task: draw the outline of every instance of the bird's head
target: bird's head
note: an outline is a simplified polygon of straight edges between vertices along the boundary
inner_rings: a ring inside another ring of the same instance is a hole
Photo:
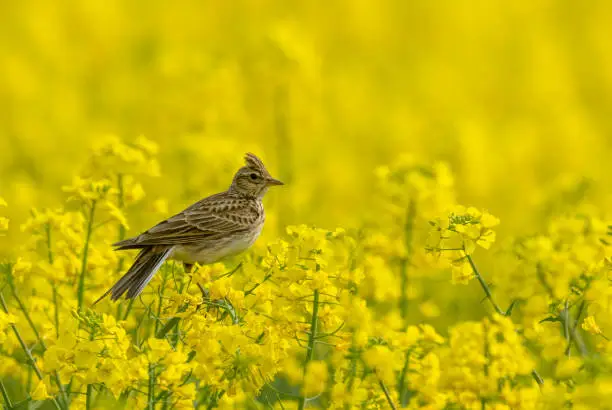
[[[245,166],[239,169],[235,175],[231,186],[230,191],[241,196],[247,197],[262,198],[270,186],[279,185],[284,184],[271,176],[260,159],[252,153],[245,154]]]

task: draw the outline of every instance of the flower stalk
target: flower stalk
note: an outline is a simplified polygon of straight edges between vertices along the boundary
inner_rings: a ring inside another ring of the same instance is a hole
[[[507,315],[499,306],[495,301],[492,295],[492,293],[489,287],[482,277],[480,273],[472,259],[471,255],[466,253],[466,256],[475,276],[479,282],[487,298],[497,313],[503,316]]]
[[[26,344],[19,331],[17,327],[14,323],[11,323],[10,326],[14,333],[23,351],[26,356],[28,362],[34,371],[37,377],[41,381],[43,381],[44,377],[35,360],[30,350]],[[0,291],[0,303],[5,313],[9,314],[8,307],[4,298],[4,295]],[[62,408],[56,399],[52,397],[52,401],[56,409],[62,409]]]
[[[58,294],[56,285],[52,280],[51,282],[52,290],[53,294],[54,316],[55,325],[56,331],[56,337],[59,337],[59,313]],[[51,226],[49,222],[45,226],[46,237],[47,253],[48,261],[51,266],[54,262],[52,247],[52,239]]]
[[[401,286],[400,309],[401,316],[404,321],[404,326],[407,327],[408,305],[408,299],[407,290],[409,278],[408,277],[408,269],[411,263],[413,248],[414,224],[416,216],[416,204],[414,200],[411,200],[406,211],[406,220],[404,226],[404,245],[406,254],[401,261],[400,270]]]
[[[10,397],[6,388],[2,380],[0,380],[0,391],[2,395],[3,399],[5,403],[5,408],[10,409],[14,408],[10,398]]]
[[[408,316],[408,297],[407,293],[408,281],[408,269],[411,262],[413,251],[414,226],[416,215],[416,203],[413,198],[409,203],[406,213],[406,219],[404,227],[404,243],[406,256],[402,259],[400,269],[401,285],[400,312],[404,323],[404,327],[407,328],[408,324],[407,320]],[[405,362],[398,383],[398,389],[400,397],[400,404],[403,406],[408,404],[409,399],[408,388],[406,385],[406,378],[409,366],[410,355],[410,351],[405,352]]]
[[[514,304],[511,305],[507,312],[503,311],[499,306],[494,299],[492,294],[488,286],[482,277],[475,264],[471,256],[466,253],[467,259],[474,273],[485,293],[486,297],[490,302],[493,307],[498,314],[502,316],[509,316],[512,308]],[[534,368],[531,373],[533,377],[537,384],[541,386],[544,384],[544,380],[542,378]]]
[[[91,202],[90,210],[87,225],[87,229],[85,241],[82,254],[82,263],[78,287],[78,312],[81,312],[83,305],[85,285],[85,276],[87,269],[89,247],[93,230],[93,226],[96,206],[96,202],[95,200]]]
[[[313,360],[314,356],[314,351],[317,337],[318,319],[319,297],[319,289],[314,289],[313,309],[310,326],[310,331],[308,335],[308,343],[306,355],[306,359],[304,363],[304,374],[306,374],[306,370],[309,362]],[[298,409],[303,410],[305,406],[307,399],[303,393],[299,400]]]
[[[44,353],[47,349],[46,345],[32,319],[31,316],[25,306],[18,294],[14,283],[10,265],[7,275],[9,287],[10,288],[13,299],[17,302],[19,309],[25,317],[28,324],[32,330],[38,343],[39,343]],[[62,395],[62,396],[67,408],[69,401],[68,396],[67,396],[60,378],[58,373],[56,371],[54,374],[54,379]],[[6,313],[8,313],[7,307],[3,306]]]
[[[386,398],[389,405],[392,410],[396,410],[397,408],[391,397],[390,393],[384,382],[380,379],[379,378],[379,383],[384,393]]]

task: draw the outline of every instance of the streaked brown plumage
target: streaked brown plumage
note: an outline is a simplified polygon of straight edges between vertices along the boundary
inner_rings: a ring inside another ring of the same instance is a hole
[[[125,294],[128,299],[138,296],[167,258],[177,260],[189,265],[196,263],[209,264],[239,253],[250,247],[258,237],[264,224],[265,216],[262,199],[270,186],[283,184],[271,176],[260,159],[249,153],[245,157],[246,165],[238,170],[228,190],[202,199],[184,210],[137,236],[114,244],[117,250],[139,249],[140,251],[134,263],[123,277],[96,302],[101,300],[110,293],[113,301]]]

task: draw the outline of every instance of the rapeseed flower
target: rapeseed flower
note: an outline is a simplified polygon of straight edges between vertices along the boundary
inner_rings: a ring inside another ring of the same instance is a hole
[[[191,408],[195,405],[225,408],[244,406],[256,397],[273,407],[293,396],[295,406],[320,405],[332,408],[401,406],[409,408],[481,407],[483,403],[492,408],[533,408],[557,401],[538,393],[540,363],[548,370],[544,386],[563,383],[563,403],[588,403],[584,379],[597,376],[587,357],[591,349],[605,356],[610,348],[606,340],[592,347],[582,332],[604,335],[594,317],[605,326],[610,303],[608,226],[605,218],[587,214],[555,218],[542,233],[501,242],[500,251],[491,252],[500,220],[488,212],[455,204],[454,179],[447,164],[428,165],[407,157],[378,170],[382,207],[390,213],[360,229],[325,229],[304,225],[290,225],[283,234],[258,246],[241,260],[196,267],[189,273],[176,263],[166,263],[139,299],[114,305],[104,302],[91,311],[88,304],[126,268],[121,256],[113,253],[110,244],[125,235],[131,223],[130,212],[146,195],[140,178],[158,175],[156,146],[143,138],[129,144],[113,136],[97,145],[84,171],[66,190],[68,200],[63,207],[33,210],[21,229],[29,237],[11,263],[3,267],[3,291],[10,292],[9,313],[0,311],[0,374],[12,374],[33,398],[81,407],[96,400],[112,403],[124,399],[132,406]],[[453,283],[479,282],[495,312],[477,320],[458,319],[447,329],[440,325],[450,313],[448,300],[457,301],[457,292],[448,290],[440,279],[450,269]],[[475,260],[485,253],[504,262],[488,284]],[[42,378],[28,382],[34,369],[20,358],[31,353]],[[504,310],[496,302],[503,288],[514,298]],[[23,351],[15,330],[31,349]],[[69,389],[80,398],[66,399]],[[595,393],[605,398],[605,388]]]
[[[594,335],[602,335],[603,333],[599,326],[598,325],[594,317],[592,315],[585,318],[581,326],[584,330]]]

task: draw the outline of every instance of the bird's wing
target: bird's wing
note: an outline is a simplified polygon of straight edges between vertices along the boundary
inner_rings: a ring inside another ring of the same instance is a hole
[[[172,217],[160,223],[138,236],[115,244],[118,249],[132,249],[160,245],[172,246],[177,245],[186,245],[219,238],[236,233],[250,230],[259,220],[261,213],[257,205],[248,200],[215,195],[200,201]]]

